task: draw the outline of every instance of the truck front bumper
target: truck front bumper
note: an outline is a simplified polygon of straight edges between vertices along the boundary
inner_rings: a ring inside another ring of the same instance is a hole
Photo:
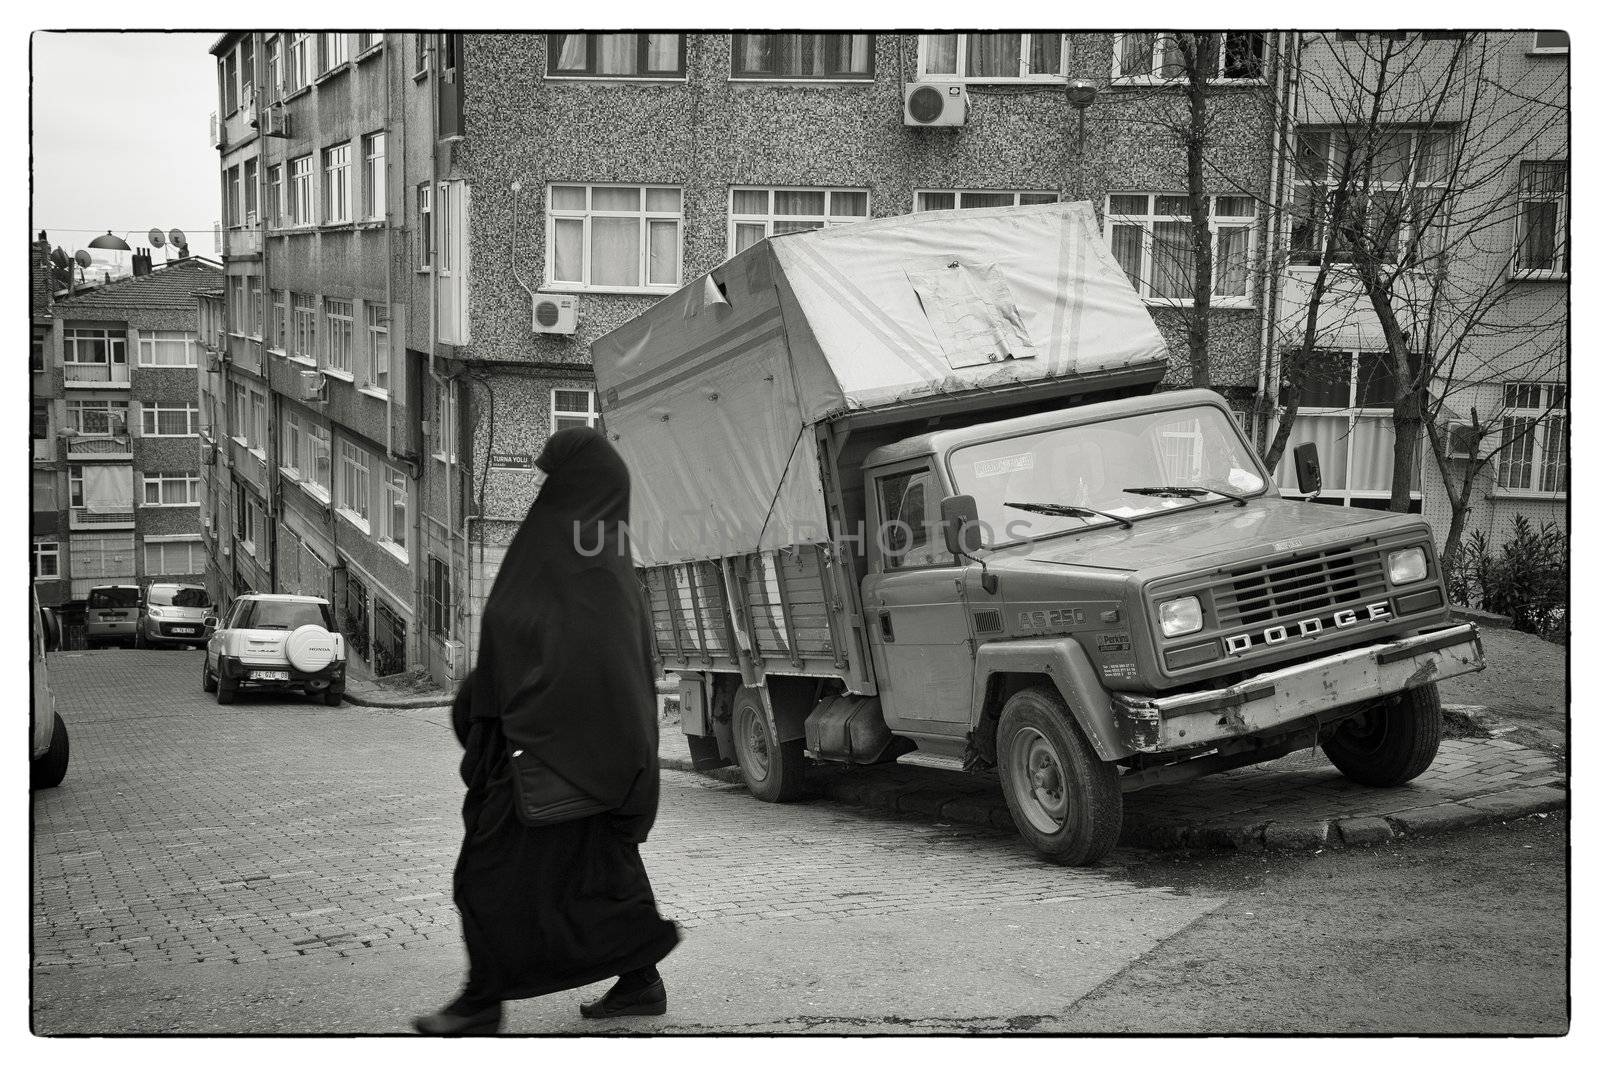
[[[1294,721],[1356,705],[1461,674],[1483,670],[1483,649],[1475,624],[1463,624],[1435,632],[1341,652],[1326,657],[1261,674],[1232,686],[1165,697],[1113,694],[1112,705],[1117,734],[1130,748],[1141,753],[1178,751],[1272,729]]]

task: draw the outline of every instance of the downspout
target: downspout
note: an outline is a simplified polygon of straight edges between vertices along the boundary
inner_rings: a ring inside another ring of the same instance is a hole
[[[258,101],[257,159],[256,182],[257,224],[260,236],[261,276],[260,300],[255,309],[261,320],[262,338],[259,353],[266,400],[266,475],[264,479],[268,497],[268,572],[270,589],[280,592],[277,555],[281,514],[281,476],[279,472],[279,444],[276,429],[279,404],[274,394],[270,358],[267,353],[271,325],[268,310],[270,306],[269,261],[265,205],[261,185],[265,172],[265,150],[269,140],[260,131],[261,105]],[[252,46],[252,82],[258,100],[264,96],[261,64],[264,59],[263,40],[257,39]]]
[[[1279,33],[1279,65],[1275,98],[1282,110],[1274,124],[1269,191],[1272,206],[1267,218],[1265,288],[1256,399],[1257,416],[1253,434],[1259,447],[1264,445],[1270,410],[1274,407],[1267,398],[1268,368],[1272,361],[1272,338],[1276,322],[1279,293],[1277,258],[1282,213],[1284,208],[1282,155],[1288,122],[1293,113],[1288,99],[1293,75],[1290,70],[1298,37],[1294,30]]]

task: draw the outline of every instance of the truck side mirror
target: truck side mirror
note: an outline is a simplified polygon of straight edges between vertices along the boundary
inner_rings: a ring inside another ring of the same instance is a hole
[[[944,498],[941,503],[941,519],[946,549],[954,556],[971,558],[982,546],[982,535],[975,498],[969,494]]]
[[[1322,479],[1317,444],[1313,442],[1306,442],[1294,447],[1293,455],[1299,490],[1307,495],[1308,499],[1315,498],[1322,490]]]

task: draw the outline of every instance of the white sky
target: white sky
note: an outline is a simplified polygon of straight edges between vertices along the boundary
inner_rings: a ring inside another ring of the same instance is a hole
[[[146,247],[150,228],[185,230],[191,253],[215,257],[211,227],[220,214],[218,154],[209,142],[208,115],[216,109],[215,61],[208,51],[217,33],[92,32],[38,33],[33,34],[32,139],[33,161],[32,230],[46,229],[52,244],[72,253],[109,228],[135,248]],[[167,251],[161,248],[154,256],[159,263]]]

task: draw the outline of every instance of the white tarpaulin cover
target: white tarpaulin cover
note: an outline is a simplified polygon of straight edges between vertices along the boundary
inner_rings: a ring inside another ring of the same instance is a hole
[[[636,556],[643,565],[711,558],[828,539],[812,424],[840,414],[1023,383],[1145,368],[1159,378],[1167,349],[1149,314],[1100,234],[1088,203],[918,213],[772,238],[757,244],[593,343],[592,352],[605,426],[633,472],[632,530]]]

